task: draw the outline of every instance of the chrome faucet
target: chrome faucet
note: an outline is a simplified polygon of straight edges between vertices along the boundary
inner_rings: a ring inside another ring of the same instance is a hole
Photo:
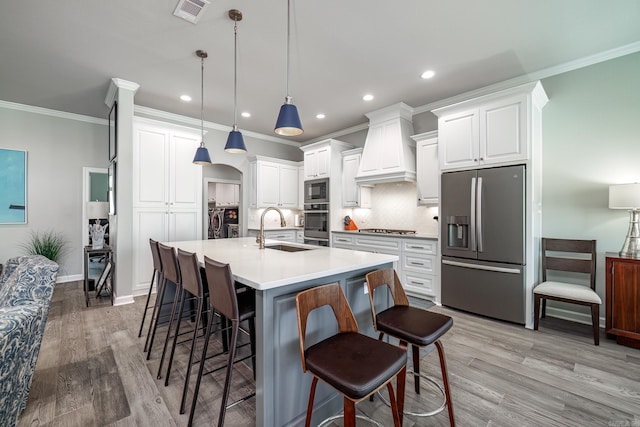
[[[281,227],[286,227],[286,222],[283,214],[280,209],[273,207],[267,207],[263,212],[261,216],[260,223],[260,229],[258,234],[256,238],[256,242],[259,246],[259,249],[265,249],[264,242],[265,238],[264,237],[264,218],[266,213],[271,210],[275,210],[279,213],[281,221]]]

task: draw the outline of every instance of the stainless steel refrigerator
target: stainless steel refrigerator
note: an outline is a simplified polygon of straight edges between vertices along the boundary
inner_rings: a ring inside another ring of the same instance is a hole
[[[443,305],[490,317],[521,324],[525,324],[525,190],[525,165],[442,173],[441,184],[441,244],[442,248],[441,287]]]

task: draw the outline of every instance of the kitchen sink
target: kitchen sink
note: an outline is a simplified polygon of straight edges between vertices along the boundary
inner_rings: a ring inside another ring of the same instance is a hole
[[[274,244],[270,245],[265,245],[265,248],[272,249],[274,249],[287,252],[295,252],[311,250],[311,248],[307,248],[289,245],[283,244]]]

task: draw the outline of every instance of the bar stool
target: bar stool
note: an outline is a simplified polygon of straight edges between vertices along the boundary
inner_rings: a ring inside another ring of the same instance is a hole
[[[180,414],[185,414],[187,392],[192,369],[197,337],[201,319],[204,326],[202,335],[204,336],[204,328],[206,328],[207,320],[203,310],[206,297],[203,286],[202,274],[205,272],[200,268],[196,254],[188,252],[178,249],[177,259],[181,278],[181,293],[179,303],[179,307],[176,324],[176,330],[174,334],[165,379],[165,386],[168,385],[175,353],[176,347],[178,343],[178,337],[185,334],[191,334],[190,339],[180,342],[181,344],[190,340],[191,344],[185,377],[180,409]],[[180,332],[184,309],[184,305],[189,295],[191,299],[197,302],[195,318],[195,324],[192,330],[185,332]],[[158,373],[159,375],[162,367],[162,359]],[[166,346],[168,338],[164,345]]]
[[[234,363],[252,358],[255,377],[255,295],[248,291],[237,293],[229,264],[220,263],[205,256],[204,260],[207,284],[209,288],[209,309],[211,317],[215,311],[232,324],[226,368],[226,374],[218,422],[218,426],[223,426],[227,409],[256,396],[254,392],[228,405],[228,400]],[[220,353],[207,357],[207,351],[214,322],[210,321],[207,326],[197,379],[195,385],[193,398],[188,425],[192,425],[198,395],[206,359],[224,354],[224,350]],[[238,336],[240,329],[240,323],[246,320],[249,324],[249,331],[251,351],[250,355],[236,360]],[[223,368],[224,366],[206,373],[211,373]],[[226,330],[220,329],[224,336]]]
[[[439,340],[453,325],[453,319],[448,316],[409,306],[409,302],[397,274],[393,268],[374,271],[366,275],[374,329],[380,333],[379,337],[381,341],[385,333],[400,340],[400,346],[406,350],[409,344],[412,350],[413,360],[413,371],[414,385],[416,394],[420,395],[420,377],[435,385],[443,395],[444,400],[441,406],[434,411],[422,413],[405,412],[405,414],[422,417],[431,416],[441,412],[446,405],[448,410],[450,425],[455,427],[455,422],[444,352],[442,345]],[[420,374],[419,362],[420,364],[419,349],[433,343],[438,351],[441,368],[444,390],[434,379]],[[374,302],[374,292],[378,287],[388,285],[394,305],[377,314]]]
[[[146,353],[149,342],[148,338],[153,326],[154,319],[158,308],[158,304],[161,304],[162,299],[160,297],[162,291],[161,286],[163,285],[162,270],[162,266],[157,246],[158,242],[152,239],[149,239],[153,264],[153,271],[149,289],[141,322],[138,337],[141,337],[147,313],[149,308],[153,308],[147,334],[147,339],[145,343],[144,351]],[[152,305],[149,304],[154,288],[155,285],[157,297]]]
[[[166,291],[167,282],[169,281],[175,284],[176,288],[174,298],[171,309],[167,331],[157,375],[158,379],[160,379],[160,375],[166,353],[167,343],[171,336],[170,335],[173,324],[176,311],[179,301],[182,289],[180,273],[175,248],[159,243],[158,244],[158,249],[163,268],[164,287]],[[151,344],[149,350],[147,357],[148,360],[151,353]],[[154,338],[152,337],[152,343]]]
[[[310,427],[317,381],[321,380],[331,386],[343,395],[344,407],[344,427],[355,427],[355,403],[360,402],[386,386],[389,393],[395,427],[402,425],[402,412],[404,404],[404,390],[406,378],[406,351],[400,348],[359,333],[357,323],[349,305],[338,283],[315,287],[301,292],[296,295],[296,304],[299,338],[299,344],[303,372],[309,371],[313,376],[309,397],[305,426]],[[338,323],[338,333],[306,348],[307,319],[310,312],[327,305],[331,307]],[[394,396],[392,380],[397,377],[397,401]]]

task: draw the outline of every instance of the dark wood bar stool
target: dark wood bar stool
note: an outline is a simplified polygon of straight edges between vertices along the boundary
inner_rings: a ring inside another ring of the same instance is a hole
[[[422,413],[405,412],[405,414],[422,417],[431,416],[441,412],[446,405],[448,410],[450,426],[455,426],[455,422],[447,371],[444,350],[439,340],[453,325],[453,321],[451,317],[419,308],[409,306],[409,302],[401,283],[394,268],[374,271],[366,275],[374,329],[380,333],[379,340],[386,334],[399,340],[401,347],[407,349],[411,347],[413,359],[413,372],[415,393],[420,395],[420,381],[421,377],[435,385],[444,395],[444,403],[434,411]],[[433,343],[438,351],[444,389],[434,380],[429,377],[420,374],[420,347],[424,347]],[[375,313],[374,292],[382,286],[388,286],[394,304],[379,313]]]
[[[386,386],[389,393],[395,426],[401,426],[406,372],[406,351],[400,348],[359,333],[354,315],[338,283],[307,289],[297,294],[296,303],[300,350],[303,372],[310,372],[313,376],[310,392],[305,426],[310,427],[317,381],[321,380],[331,386],[343,395],[344,405],[344,427],[355,427],[355,403],[362,401],[380,389]],[[306,345],[307,318],[310,312],[327,305],[331,307],[338,323],[338,333],[308,347]],[[391,382],[397,376],[397,400]]]
[[[167,287],[167,281],[174,283],[176,287],[175,292],[174,299],[172,304],[170,317],[163,348],[162,354],[159,365],[157,377],[160,379],[167,348],[167,344],[171,336],[171,332],[175,318],[178,305],[180,300],[180,296],[182,293],[181,276],[176,254],[175,248],[158,243],[159,253],[163,268],[164,286]],[[148,359],[151,352],[151,347],[147,357]]]
[[[209,310],[211,317],[215,311],[220,314],[230,325],[231,334],[226,365],[208,372],[206,374],[211,373],[226,367],[226,374],[218,422],[218,426],[223,426],[227,409],[255,396],[255,392],[227,405],[230,389],[234,363],[251,358],[255,377],[255,295],[252,291],[246,290],[242,292],[237,292],[229,264],[220,263],[205,256],[204,258],[206,277],[209,290]],[[208,357],[207,352],[210,338],[213,332],[213,322],[209,321],[206,330],[198,374],[196,381],[188,425],[192,426],[202,376],[205,375],[204,369],[206,360],[224,354],[225,351]],[[240,330],[240,323],[248,320],[251,351],[251,355],[236,360],[238,337]],[[224,328],[220,328],[223,336],[228,333]]]

